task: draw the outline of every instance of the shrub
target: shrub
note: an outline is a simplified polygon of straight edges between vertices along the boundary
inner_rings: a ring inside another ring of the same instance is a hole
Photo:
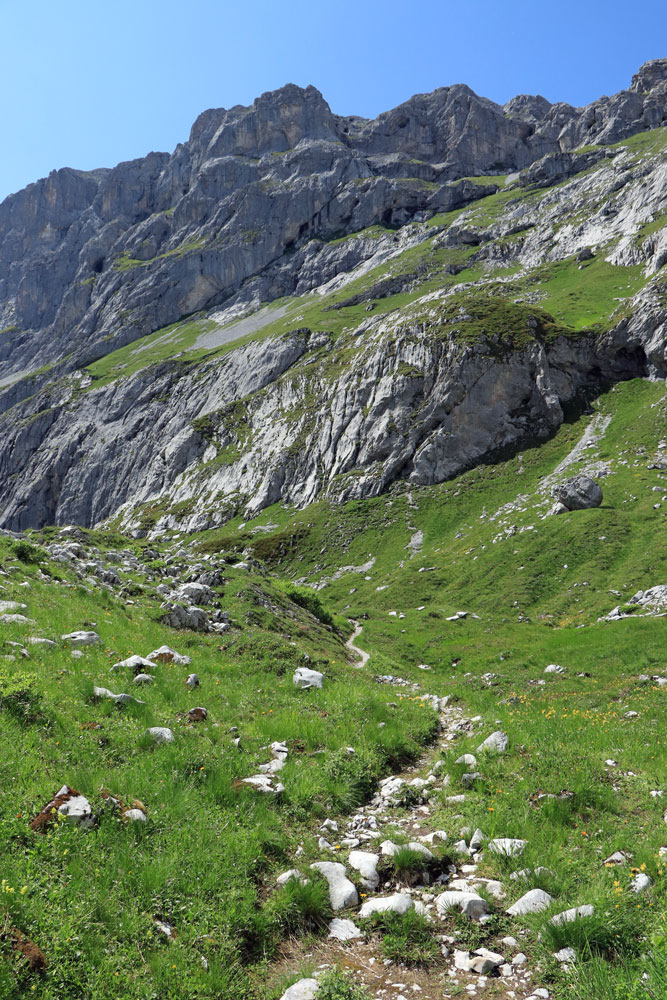
[[[18,542],[13,545],[13,550],[15,557],[25,564],[38,564],[47,561],[47,553],[40,547],[31,545],[25,542]]]
[[[633,902],[629,901],[610,911],[596,911],[591,917],[584,917],[559,925],[546,923],[543,933],[550,945],[550,950],[556,951],[566,947],[573,947],[579,956],[585,960],[595,956],[600,956],[608,960],[616,960],[639,954],[645,940],[645,918]]]
[[[317,992],[317,1000],[370,1000],[370,995],[364,987],[353,982],[350,976],[336,969],[330,969],[321,977],[319,988]]]
[[[24,725],[45,723],[47,720],[42,707],[42,695],[35,688],[35,677],[24,673],[19,676],[13,677],[0,668],[0,709]]]
[[[344,747],[329,754],[324,763],[324,771],[326,775],[337,783],[337,797],[340,803],[344,803],[350,809],[363,803],[373,792],[382,767],[382,759],[381,754],[377,753],[373,755],[367,751],[361,750],[353,754],[348,753]]]
[[[393,961],[399,961],[408,966],[431,965],[441,957],[440,947],[432,926],[426,918],[412,909],[404,914],[388,913],[376,914],[371,920],[371,926],[382,933],[381,949],[384,955]]]
[[[266,909],[271,924],[285,934],[300,935],[306,932],[324,929],[332,915],[328,886],[324,880],[316,877],[310,877],[305,884],[298,879],[292,879],[275,892],[267,904]]]
[[[282,587],[283,592],[291,601],[309,612],[323,624],[334,627],[334,621],[332,616],[324,607],[318,594],[310,589],[305,587],[301,587],[291,584],[287,584]]]

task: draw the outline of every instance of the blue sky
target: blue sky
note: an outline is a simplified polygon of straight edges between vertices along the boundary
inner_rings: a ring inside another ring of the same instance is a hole
[[[0,158],[0,199],[56,168],[110,166],[153,150],[170,150],[187,138],[192,121],[203,109],[251,103],[258,94],[290,82],[317,85],[335,112],[372,117],[417,93],[459,82],[468,83],[476,92],[502,103],[518,93],[534,93],[580,105],[628,86],[633,72],[648,59],[667,55],[667,5],[664,0],[585,0],[556,2],[502,0],[403,0],[336,0],[249,0],[233,3],[222,0],[135,0],[87,1],[0,0],[0,70],[3,82],[0,111],[3,154]]]

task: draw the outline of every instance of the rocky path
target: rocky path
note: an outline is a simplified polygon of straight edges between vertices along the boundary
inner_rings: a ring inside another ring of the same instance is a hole
[[[482,831],[458,826],[454,832],[432,828],[436,794],[449,784],[440,751],[452,751],[459,736],[480,733],[480,763],[487,754],[505,751],[508,737],[499,731],[483,740],[485,727],[482,718],[466,718],[461,707],[439,698],[440,736],[437,747],[414,766],[382,780],[374,798],[343,824],[328,819],[322,824],[319,844],[326,857],[310,866],[328,879],[332,908],[340,913],[330,923],[330,940],[308,953],[324,967],[334,964],[353,973],[376,1000],[406,1000],[410,997],[433,1000],[461,995],[508,1000],[547,1000],[550,992],[536,983],[536,975],[520,945],[529,932],[522,928],[493,942],[493,948],[469,948],[442,922],[453,910],[464,914],[471,922],[483,925],[497,912],[536,912],[549,906],[552,898],[538,890],[526,893],[478,874],[484,851],[518,857],[526,842],[501,838],[489,841]],[[430,922],[444,962],[429,967],[413,967],[385,958],[378,938],[359,925],[358,919],[381,913],[405,913],[412,910]],[[424,856],[424,872],[401,875],[390,864],[398,850],[405,847]],[[281,1000],[316,1000],[317,978],[303,980],[288,989]],[[308,875],[294,868],[280,876],[279,882]],[[466,794],[444,794],[444,803],[456,806]],[[473,769],[478,762],[471,754],[455,759]],[[466,862],[449,860],[467,856]]]
[[[354,640],[360,635],[363,630],[363,626],[357,621],[353,621],[355,628],[353,633],[345,644],[346,648],[359,657],[359,662],[355,664],[355,668],[359,669],[364,667],[370,658],[370,654],[356,645]]]

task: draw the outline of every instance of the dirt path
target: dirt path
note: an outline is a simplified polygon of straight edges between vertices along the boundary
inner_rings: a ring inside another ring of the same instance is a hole
[[[364,667],[368,661],[370,657],[369,653],[356,646],[354,640],[361,634],[363,627],[359,622],[352,620],[355,627],[354,632],[346,642],[345,646],[359,657],[359,662],[355,664],[355,668],[360,669]]]

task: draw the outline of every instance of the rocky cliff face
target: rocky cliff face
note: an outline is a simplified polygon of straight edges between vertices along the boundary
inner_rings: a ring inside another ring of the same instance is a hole
[[[279,499],[302,504],[323,493],[339,499],[375,494],[399,477],[417,484],[438,481],[503,449],[549,433],[563,420],[563,405],[601,381],[649,374],[665,375],[664,298],[659,274],[667,258],[663,125],[667,124],[667,59],[643,65],[628,90],[579,109],[524,95],[500,107],[459,85],[416,97],[373,121],[335,116],[316,89],[287,86],[257,99],[252,107],[207,111],[194,123],[189,140],[175,150],[95,172],[60,170],[0,204],[0,411],[4,410],[0,456],[1,525],[16,528],[70,520],[89,525],[119,512],[133,527],[215,524],[240,507],[251,513]],[[254,341],[212,361],[194,355],[146,368],[96,389],[83,368],[186,316],[210,316],[224,331],[214,346],[234,338],[225,325],[249,314],[245,334],[263,330],[259,306],[285,296],[295,332]],[[619,271],[619,289],[626,306],[594,328],[567,315],[562,323],[525,308],[549,297],[553,276],[538,269],[566,260],[576,287],[572,255],[584,252]],[[515,312],[471,314],[466,291],[511,304]],[[655,139],[623,149],[614,143],[655,130]],[[355,307],[378,311],[345,323],[332,321]],[[300,302],[325,309],[314,324]],[[153,514],[137,518],[133,509],[148,502]],[[620,275],[622,268],[632,269],[630,285]],[[333,294],[350,285],[347,299]]]
[[[667,59],[646,64],[633,79],[631,89],[581,109],[530,97],[515,98],[502,108],[459,84],[415,97],[373,121],[335,116],[316,89],[288,86],[258,98],[253,106],[207,111],[196,120],[189,139],[170,155],[159,153],[106,170],[87,173],[64,168],[5,200],[0,207],[0,355],[8,373],[55,362],[71,351],[78,366],[188,314],[223,303],[237,293],[248,280],[315,236],[325,239],[381,222],[395,226],[464,204],[478,193],[474,187],[451,185],[462,177],[519,171],[547,154],[572,150],[589,143],[611,143],[667,122]],[[297,275],[286,266],[275,295],[293,293]]]

